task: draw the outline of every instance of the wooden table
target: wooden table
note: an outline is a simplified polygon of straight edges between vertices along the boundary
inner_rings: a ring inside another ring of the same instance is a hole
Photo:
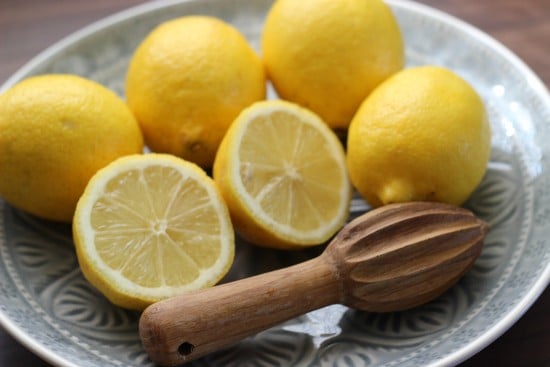
[[[74,31],[92,22],[119,10],[145,2],[140,0],[0,0],[0,84],[28,60],[48,46]],[[546,0],[498,0],[490,1],[468,0],[420,0],[422,2],[461,18],[488,33],[501,42],[520,57],[536,72],[546,85],[550,85],[550,3]],[[514,366],[550,366],[550,291],[548,288],[535,303],[515,325],[488,347],[460,365],[464,367],[491,366],[509,367]],[[16,341],[0,327],[0,366],[49,366]]]

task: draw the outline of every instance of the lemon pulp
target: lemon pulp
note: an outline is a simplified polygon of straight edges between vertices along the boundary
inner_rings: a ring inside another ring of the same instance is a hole
[[[233,259],[233,231],[226,207],[211,179],[194,164],[166,155],[149,154],[141,156],[133,156],[116,161],[94,176],[78,205],[74,223],[74,231],[78,257],[84,276],[115,303],[130,308],[141,309],[153,302],[185,291],[202,288],[216,283],[228,271]]]
[[[227,202],[237,230],[251,241],[261,245],[280,248],[312,245],[322,243],[341,227],[348,214],[351,187],[346,172],[343,147],[336,136],[319,117],[308,110],[288,102],[278,101],[264,101],[252,105],[239,116],[222,142],[214,167],[214,176]]]

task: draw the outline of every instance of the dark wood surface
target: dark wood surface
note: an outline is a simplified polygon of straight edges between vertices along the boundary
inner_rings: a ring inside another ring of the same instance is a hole
[[[69,34],[92,22],[122,9],[146,2],[141,0],[0,0],[0,84],[26,62],[45,48]],[[543,81],[548,88],[550,84],[550,0],[485,0],[422,0],[421,2],[447,12],[468,22],[489,34],[502,43],[520,57]],[[493,366],[508,367],[515,366],[546,367],[550,365],[550,291],[548,288],[519,321],[493,343],[460,365],[464,367]],[[33,354],[0,327],[0,366],[50,366]]]

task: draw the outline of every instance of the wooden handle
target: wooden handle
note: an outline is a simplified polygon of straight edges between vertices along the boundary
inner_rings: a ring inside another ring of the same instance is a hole
[[[290,267],[165,300],[149,306],[143,313],[140,320],[140,335],[144,348],[155,363],[162,365],[175,365],[187,362],[235,343],[240,340],[294,317],[330,304],[338,303],[340,299],[340,283],[334,274],[332,267],[325,256],[321,255],[315,259]]]

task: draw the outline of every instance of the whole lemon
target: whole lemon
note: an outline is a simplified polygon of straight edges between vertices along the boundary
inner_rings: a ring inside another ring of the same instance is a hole
[[[261,61],[242,34],[237,29],[221,20],[205,16],[185,16],[161,24],[150,33],[137,48],[130,62],[126,80],[126,91],[127,101],[142,128],[146,143],[152,151],[170,153],[196,163],[205,168],[212,165],[219,144],[229,125],[242,109],[254,102],[265,98],[266,92],[265,74]]]
[[[347,144],[347,164],[352,183],[371,205],[378,206],[390,203],[419,200],[426,201],[437,201],[460,205],[468,198],[483,178],[490,154],[491,138],[490,126],[483,101],[470,84],[450,70],[435,66],[425,66],[406,69],[396,74],[384,82],[364,101],[350,125]]]
[[[390,8],[381,0],[277,0],[269,11],[264,26],[262,38],[262,53],[268,76],[279,96],[308,108],[315,112],[331,127],[337,129],[346,129],[358,107],[368,94],[381,82],[404,66],[404,46],[399,27]]]
[[[31,77],[15,85],[0,96],[0,195],[13,206],[45,219],[68,222],[72,219],[77,202],[89,180],[96,171],[122,155],[141,153],[143,149],[143,139],[137,122],[124,102],[114,93],[102,85],[84,78],[71,75],[52,74]]]

